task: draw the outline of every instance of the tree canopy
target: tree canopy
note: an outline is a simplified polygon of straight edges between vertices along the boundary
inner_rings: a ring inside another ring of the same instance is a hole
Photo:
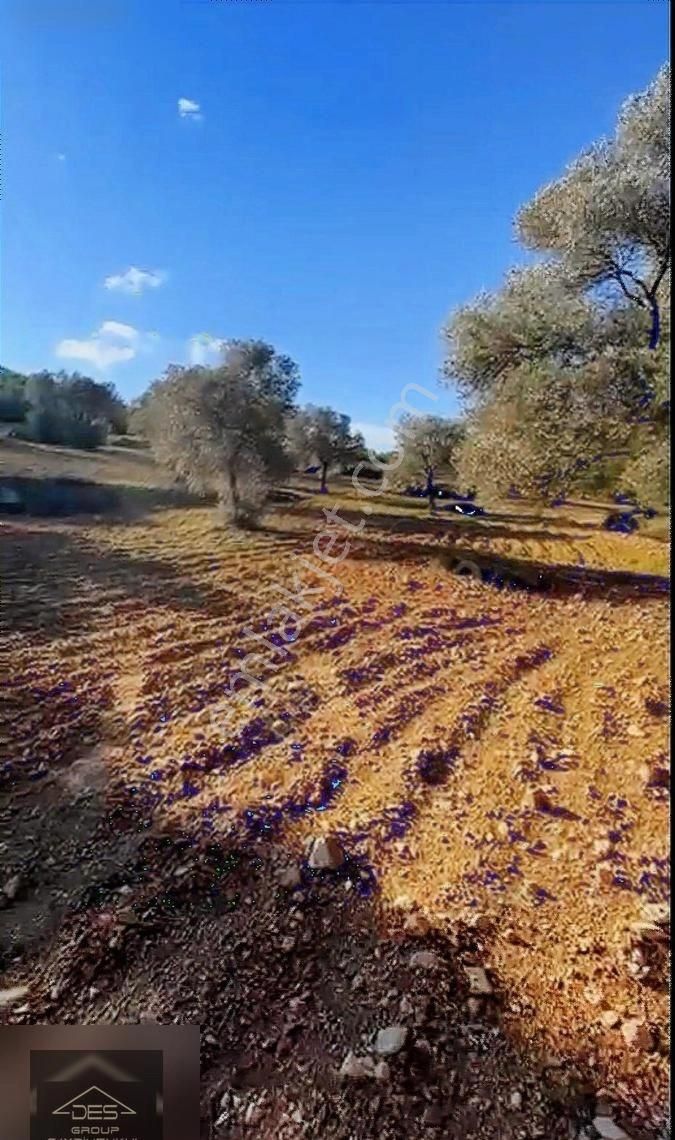
[[[350,417],[325,406],[308,405],[296,411],[289,419],[288,426],[289,441],[298,462],[304,465],[317,463],[321,469],[321,491],[326,492],[328,471],[333,465],[347,463],[361,457],[365,451],[365,444],[361,434],[352,432]]]
[[[215,491],[227,517],[237,523],[251,523],[255,520],[265,500],[271,480],[290,473],[291,461],[286,445],[285,417],[299,381],[296,367],[287,357],[279,356],[271,346],[256,342],[232,342],[225,350],[222,363],[215,367],[170,368],[164,378],[151,387],[145,409],[145,422],[156,455],[193,489],[200,491]]]
[[[443,331],[446,347],[443,378],[457,387],[468,407],[467,437],[458,465],[469,481],[503,494],[513,485],[545,496],[563,491],[587,479],[592,466],[600,464],[609,479],[629,480],[639,471],[644,494],[646,471],[654,473],[668,451],[663,445],[669,407],[670,322],[670,210],[669,70],[664,68],[645,92],[629,99],[621,110],[614,135],[585,151],[558,179],[542,189],[518,214],[515,227],[524,245],[544,257],[539,263],[510,270],[500,290],[485,292],[452,313]],[[652,461],[637,462],[642,451],[652,452]],[[653,480],[663,488],[664,472]]]
[[[434,504],[436,481],[441,469],[446,475],[455,476],[457,455],[464,435],[464,428],[462,424],[438,416],[405,414],[396,424],[395,434],[400,462],[397,469],[397,482],[423,478],[425,484],[431,510]]]

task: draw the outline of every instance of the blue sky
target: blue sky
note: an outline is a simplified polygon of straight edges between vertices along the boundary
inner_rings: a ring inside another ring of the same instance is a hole
[[[227,337],[263,337],[300,364],[305,401],[330,403],[364,426],[372,443],[386,443],[383,426],[404,385],[414,382],[440,394],[436,402],[420,398],[424,409],[453,413],[456,400],[436,387],[441,355],[440,328],[449,311],[484,287],[493,287],[520,256],[511,225],[516,208],[589,142],[611,129],[623,97],[646,86],[668,54],[666,0],[556,2],[330,2],[315,0],[6,0],[3,10],[3,153],[2,363],[19,369],[66,368],[113,380],[125,398],[137,394],[172,361],[209,360],[212,343]]]

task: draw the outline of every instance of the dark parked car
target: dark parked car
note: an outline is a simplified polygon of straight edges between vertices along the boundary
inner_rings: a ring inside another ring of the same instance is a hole
[[[639,524],[634,512],[611,512],[604,521],[603,528],[609,531],[628,534],[638,530]]]
[[[461,502],[457,502],[446,508],[448,510],[461,515],[470,517],[483,516],[486,514],[485,509],[468,500]]]
[[[20,514],[25,512],[25,504],[19,494],[14,488],[4,485],[0,485],[0,514]]]

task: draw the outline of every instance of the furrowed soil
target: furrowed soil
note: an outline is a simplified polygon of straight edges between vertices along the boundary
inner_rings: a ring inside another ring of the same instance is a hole
[[[0,475],[42,479],[68,473],[124,488],[120,512],[57,518],[7,515],[0,526],[5,657],[1,735],[0,988],[26,987],[20,1001],[0,1007],[4,1022],[187,1021],[202,1025],[203,1137],[554,1137],[593,1136],[591,1121],[604,1113],[636,1139],[666,1135],[669,1036],[666,974],[669,932],[658,906],[669,900],[668,617],[668,543],[660,518],[629,537],[598,529],[607,507],[580,502],[549,511],[519,502],[493,504],[484,520],[437,518],[393,495],[359,500],[346,481],[319,497],[300,481],[251,534],[224,528],[209,505],[173,507],[150,458],[112,449],[93,458],[0,442]],[[452,557],[501,559],[524,574],[556,568],[549,592],[501,589],[449,572]],[[378,1029],[404,1026],[406,1043],[371,1076],[339,1076],[345,1055],[370,1056]],[[346,858],[335,870],[313,871],[306,859],[312,839],[331,835]],[[475,966],[484,968],[489,992],[475,993]]]

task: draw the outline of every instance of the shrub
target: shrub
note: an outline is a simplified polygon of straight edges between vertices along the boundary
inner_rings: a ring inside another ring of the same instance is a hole
[[[107,438],[107,425],[103,422],[79,418],[63,410],[55,408],[40,410],[32,410],[27,414],[25,426],[19,433],[20,438],[27,439],[35,442],[58,445],[86,450],[93,450],[105,443]]]

